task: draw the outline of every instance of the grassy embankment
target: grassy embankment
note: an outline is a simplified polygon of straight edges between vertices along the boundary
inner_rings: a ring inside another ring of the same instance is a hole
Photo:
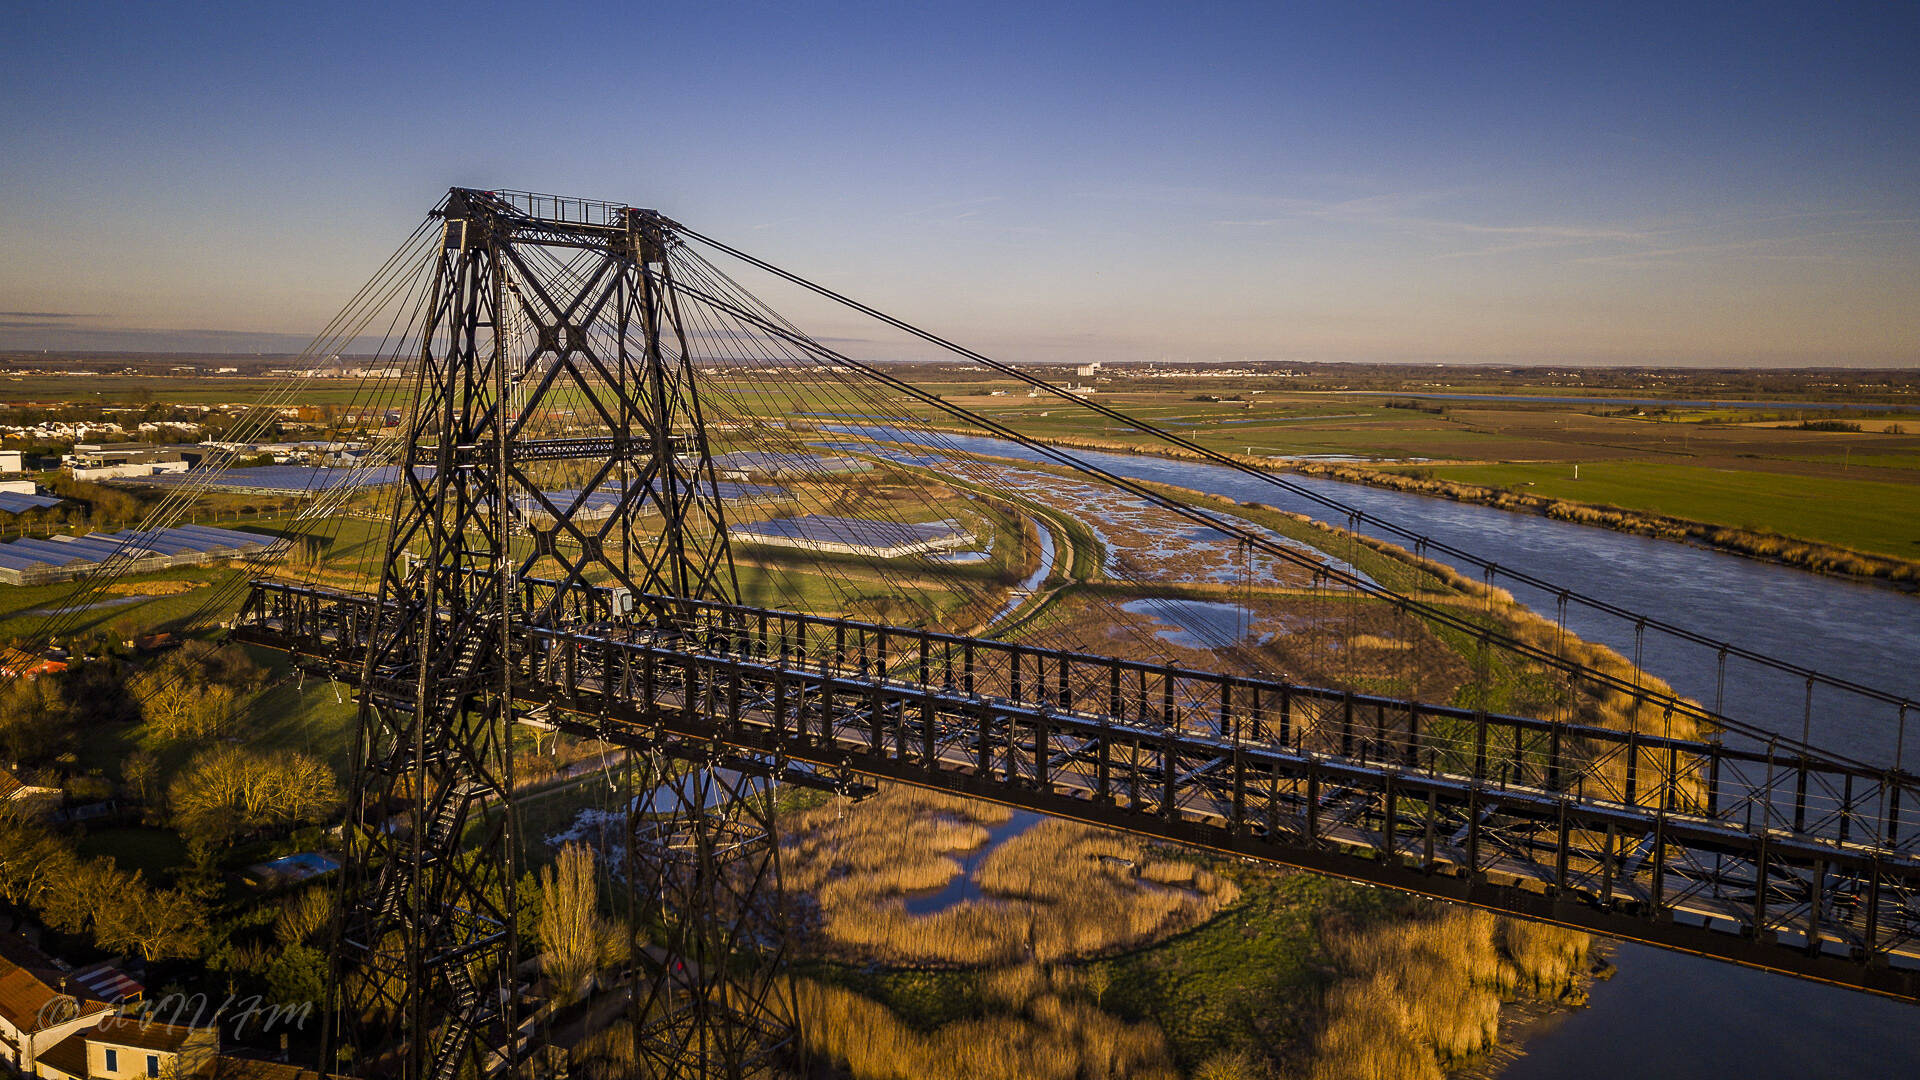
[[[1814,571],[1912,586],[1920,583],[1920,561],[1910,556],[1920,541],[1913,522],[1920,521],[1920,485],[1703,469],[1673,464],[1615,462],[1584,466],[1577,482],[1566,465],[1441,466],[1399,470],[1320,464],[1300,465],[1304,473],[1516,511],[1663,539],[1679,540]],[[1803,538],[1812,534],[1836,538],[1830,541]]]

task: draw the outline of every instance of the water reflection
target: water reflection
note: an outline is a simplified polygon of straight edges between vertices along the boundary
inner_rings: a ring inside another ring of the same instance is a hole
[[[1121,603],[1121,609],[1131,614],[1144,615],[1166,625],[1157,634],[1172,643],[1186,648],[1206,650],[1251,641],[1251,613],[1243,605],[1221,602],[1160,598],[1145,598]]]
[[[917,916],[934,914],[966,901],[983,899],[985,895],[974,876],[988,855],[1009,840],[1025,832],[1042,820],[1042,815],[1028,811],[1014,810],[1007,821],[988,828],[988,839],[978,847],[964,853],[954,853],[961,869],[946,885],[932,889],[917,890],[903,895],[903,903],[908,914]]]

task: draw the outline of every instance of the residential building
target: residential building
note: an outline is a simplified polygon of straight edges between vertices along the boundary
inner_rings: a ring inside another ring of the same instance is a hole
[[[218,1028],[166,1024],[136,1016],[115,1014],[97,1020],[95,1026],[75,1031],[39,1055],[36,1075],[51,1080],[149,1080],[212,1076],[219,1058]]]
[[[107,1002],[92,999],[56,966],[55,962],[15,934],[0,935],[0,1060],[27,1076],[38,1075],[40,1057],[75,1034],[96,1025],[113,1007]]]
[[[29,679],[45,674],[57,673],[68,669],[68,655],[62,650],[56,655],[45,655],[26,651],[17,647],[9,646],[0,649],[0,675],[9,678],[23,677]]]
[[[10,769],[0,768],[0,802],[38,803],[43,808],[57,807],[62,794],[59,788],[26,783]]]

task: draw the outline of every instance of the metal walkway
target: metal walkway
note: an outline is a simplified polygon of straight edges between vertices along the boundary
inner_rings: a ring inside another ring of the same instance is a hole
[[[1675,738],[1267,681],[832,618],[722,604],[663,599],[691,616],[672,636],[606,620],[571,629],[519,628],[509,657],[514,699],[572,733],[820,784],[883,777],[1259,860],[1306,869],[1911,1000],[1920,1000],[1920,779],[1818,754]],[[368,596],[256,581],[234,633],[333,673],[358,672],[371,635],[391,614]],[[522,611],[553,602],[552,582],[520,582]],[[411,693],[413,672],[374,672],[371,694],[388,680]]]

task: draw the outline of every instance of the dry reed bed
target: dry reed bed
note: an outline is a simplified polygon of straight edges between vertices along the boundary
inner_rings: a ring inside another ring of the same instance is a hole
[[[1505,920],[1483,911],[1434,906],[1404,922],[1356,930],[1327,926],[1322,938],[1342,977],[1324,998],[1325,1020],[1316,1044],[1309,1076],[1314,1080],[1441,1080],[1447,1070],[1492,1047],[1497,1039],[1501,997],[1520,992],[1546,997],[1578,997],[1589,962],[1590,940],[1586,935],[1550,926]]]
[[[1134,1077],[1143,1080],[1179,1080],[1165,1037],[1153,1023],[1127,1023],[1100,1010],[1073,990],[1071,977],[1029,965],[995,973],[983,979],[982,989],[999,1012],[957,1021],[923,1034],[901,1023],[885,1006],[846,989],[797,980],[795,994],[803,1035],[813,1052],[842,1065],[858,1080],[1073,1080],[1085,1077]]]
[[[988,840],[987,826],[1008,820],[1005,808],[911,788],[891,786],[858,807],[823,806],[800,814],[787,825],[783,862],[787,889],[812,900],[812,947],[828,957],[909,966],[997,966],[1033,959],[1050,962],[1136,947],[1203,922],[1239,896],[1235,886],[1204,869],[1176,860],[1148,861],[1141,841],[1074,823],[1043,820],[986,855],[975,877],[988,899],[966,900],[925,916],[906,912],[903,894],[947,885],[962,868],[952,855],[976,849]]]

